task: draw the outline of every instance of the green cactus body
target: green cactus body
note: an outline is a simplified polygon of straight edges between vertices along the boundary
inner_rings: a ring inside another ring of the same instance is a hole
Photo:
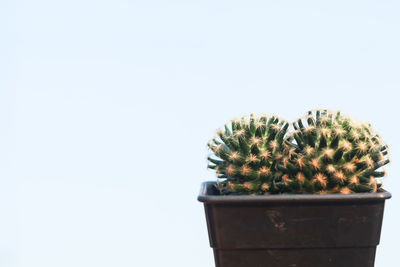
[[[283,154],[288,156],[288,160],[277,168],[288,176],[285,183],[287,191],[299,193],[341,193],[346,194],[354,192],[375,192],[381,185],[376,178],[383,177],[386,172],[377,170],[389,162],[387,146],[383,144],[379,136],[374,133],[370,125],[357,122],[347,117],[342,117],[340,112],[332,112],[325,110],[310,111],[305,119],[307,126],[303,125],[303,118],[293,123],[294,131],[285,141]],[[294,148],[294,153],[288,154]]]
[[[383,177],[386,173],[378,169],[389,163],[388,148],[374,132],[369,124],[359,123],[347,117],[341,116],[340,112],[331,112],[327,110],[308,111],[308,117],[297,120],[293,125],[294,130],[288,135],[289,123],[274,116],[270,117],[264,116],[258,118],[251,114],[249,119],[234,120],[222,130],[218,130],[217,135],[208,145],[214,155],[208,157],[209,168],[216,170],[218,180],[218,188],[222,194],[247,194],[306,193],[339,193],[346,194],[356,192],[376,192],[381,185],[378,178]]]
[[[277,170],[278,163],[283,159],[282,150],[282,144],[286,137],[287,130],[289,126],[288,123],[274,116],[270,117],[264,115],[257,119],[252,113],[250,119],[232,120],[231,125],[225,125],[223,130],[219,129],[217,132],[218,137],[214,138],[208,145],[215,155],[208,157],[210,163],[208,167],[215,170],[219,179],[218,186],[222,194],[263,194],[271,192],[279,191],[276,185],[273,181],[283,174]]]

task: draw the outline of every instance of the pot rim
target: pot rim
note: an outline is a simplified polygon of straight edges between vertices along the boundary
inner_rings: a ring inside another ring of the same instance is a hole
[[[220,195],[214,194],[217,192],[215,187],[216,183],[215,181],[202,182],[199,195],[197,199],[201,202],[206,203],[224,204],[229,203],[295,203],[302,202],[306,203],[335,202],[353,202],[357,203],[360,202],[383,201],[392,197],[391,193],[383,189],[379,189],[377,193],[364,193],[342,194],[287,194],[265,195],[249,196],[251,195]]]

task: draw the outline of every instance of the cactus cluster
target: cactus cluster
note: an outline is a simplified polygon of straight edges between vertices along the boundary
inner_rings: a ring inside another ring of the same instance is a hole
[[[218,130],[217,135],[209,144],[209,148],[213,151],[214,155],[208,157],[209,167],[215,170],[218,176],[218,186],[221,194],[265,194],[288,193],[340,193],[344,194],[360,192],[375,192],[382,185],[377,178],[383,177],[386,173],[377,169],[390,162],[387,157],[388,149],[379,136],[373,132],[371,125],[357,122],[348,117],[344,117],[338,112],[333,112],[326,110],[308,111],[307,117],[298,119],[293,125],[293,131],[288,132],[288,123],[273,116],[269,118],[265,116],[258,118],[251,114],[249,120],[244,119],[232,121],[231,127],[225,125],[224,130]]]

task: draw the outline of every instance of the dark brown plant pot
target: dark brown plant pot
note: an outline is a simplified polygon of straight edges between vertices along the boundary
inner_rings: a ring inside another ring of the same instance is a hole
[[[361,267],[374,267],[376,246],[379,244],[385,200],[392,196],[389,192],[382,190],[376,193],[361,193],[345,195],[339,194],[314,195],[310,194],[299,195],[289,194],[261,196],[227,196],[219,195],[215,182],[206,182],[202,184],[198,200],[204,203],[208,229],[210,244],[214,251],[215,263],[217,267]]]

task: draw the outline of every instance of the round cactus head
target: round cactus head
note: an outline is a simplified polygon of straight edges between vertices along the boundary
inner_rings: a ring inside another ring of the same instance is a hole
[[[287,130],[289,126],[287,122],[274,116],[269,117],[265,115],[257,117],[252,113],[248,120],[244,117],[240,120],[232,120],[230,125],[225,125],[224,128],[217,131],[217,137],[211,140],[208,145],[213,155],[208,157],[209,165],[208,167],[215,170],[219,179],[218,186],[222,194],[263,194],[269,192],[274,191],[274,185],[273,180],[278,176],[282,176],[281,172],[277,171],[277,165],[283,160],[282,147],[283,141],[286,137]]]
[[[344,117],[338,112],[333,112],[326,110],[309,111],[307,117],[298,119],[293,125],[294,130],[285,141],[284,148],[285,152],[295,149],[294,153],[288,154],[289,161],[280,168],[289,176],[285,183],[287,191],[302,193],[341,193],[346,194],[354,192],[374,192],[382,185],[378,178],[385,176],[385,172],[378,169],[389,162],[387,146],[382,141],[378,134],[374,133],[370,124],[360,123],[348,117]]]

